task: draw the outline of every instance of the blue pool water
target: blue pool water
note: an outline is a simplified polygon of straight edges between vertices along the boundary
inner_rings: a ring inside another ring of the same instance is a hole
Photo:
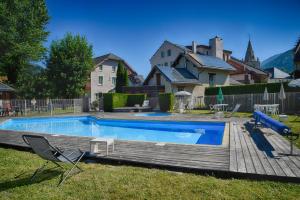
[[[158,117],[169,116],[173,115],[170,113],[156,112],[152,112],[154,113],[140,113],[134,114],[134,116],[138,116],[149,117]]]
[[[225,123],[223,122],[189,122],[167,121],[152,121],[126,120],[104,119],[98,119],[88,116],[84,116],[82,117],[58,117],[36,118],[29,118],[11,119],[6,121],[0,125],[0,129],[7,130],[31,132],[62,135],[83,136],[101,137],[118,139],[123,140],[136,140],[140,141],[163,142],[186,144],[198,144],[221,145],[224,131]]]

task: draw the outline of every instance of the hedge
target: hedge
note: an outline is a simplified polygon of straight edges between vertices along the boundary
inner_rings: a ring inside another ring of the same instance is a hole
[[[159,94],[159,100],[160,110],[164,112],[166,112],[172,110],[174,105],[174,95],[171,93],[163,93]]]
[[[146,94],[127,94],[127,101],[126,105],[129,106],[133,106],[137,104],[142,105],[144,100],[146,99]]]
[[[133,106],[136,104],[142,105],[143,102],[146,98],[146,94],[133,94],[115,93],[107,93],[105,94],[104,95],[104,102],[103,100],[104,107],[104,111],[107,112],[112,112],[114,108],[121,107],[129,106]]]
[[[277,93],[280,91],[281,83],[262,83],[260,84],[253,84],[234,86],[225,86],[221,87],[223,94],[223,95],[242,94],[260,93],[264,93],[265,88],[267,87],[268,92],[271,93]],[[220,87],[209,87],[205,89],[205,95],[217,95],[218,93],[218,88]],[[286,82],[284,83],[283,83],[285,91],[286,92],[300,92],[300,88],[297,88],[289,87],[287,82]]]

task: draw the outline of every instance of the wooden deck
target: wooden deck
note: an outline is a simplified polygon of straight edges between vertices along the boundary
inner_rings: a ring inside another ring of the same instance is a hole
[[[165,144],[145,142],[125,141],[115,140],[115,151],[108,156],[98,155],[96,159],[102,161],[112,161],[141,164],[149,166],[155,166],[173,169],[198,171],[201,172],[211,172],[214,174],[222,173],[226,176],[235,177],[241,177],[300,182],[300,150],[295,147],[294,151],[298,156],[293,156],[287,155],[289,152],[289,144],[283,137],[269,130],[262,129],[263,132],[269,132],[263,134],[259,131],[252,131],[250,123],[245,123],[241,121],[237,121],[230,124],[230,130],[229,145],[220,147],[215,146],[193,145]],[[52,136],[54,135],[44,134],[49,140],[54,145],[65,149],[80,148],[85,151],[89,151],[89,142],[93,137]],[[0,131],[0,144],[11,145],[13,146],[26,147],[21,138],[22,132],[4,131]]]

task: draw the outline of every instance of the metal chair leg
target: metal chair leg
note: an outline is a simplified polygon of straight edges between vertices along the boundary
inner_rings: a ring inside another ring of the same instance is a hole
[[[30,181],[34,181],[33,180],[39,171],[41,171],[44,167],[45,169],[45,167],[48,163],[50,161],[47,161],[44,165],[37,169],[32,176],[31,175]]]

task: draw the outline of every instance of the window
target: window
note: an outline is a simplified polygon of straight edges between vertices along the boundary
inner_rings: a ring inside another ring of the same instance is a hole
[[[170,48],[167,52],[167,55],[170,56],[171,56],[171,50]]]
[[[164,58],[165,56],[164,52],[162,50],[161,55],[161,57]]]
[[[99,65],[99,71],[102,71],[103,70],[103,66],[101,65]]]
[[[116,70],[116,66],[112,66],[112,72],[115,72]]]
[[[212,73],[207,74],[209,75],[209,86],[211,87],[215,86],[215,78],[216,74]]]
[[[168,66],[168,62],[166,62],[165,61],[164,66]]]
[[[103,97],[103,93],[96,93],[95,95],[96,99],[99,99]]]
[[[116,77],[112,77],[112,84],[115,85],[116,85]]]
[[[99,76],[98,83],[99,85],[103,85],[103,76]]]
[[[179,91],[184,91],[184,87],[182,86],[178,86],[177,89]]]

